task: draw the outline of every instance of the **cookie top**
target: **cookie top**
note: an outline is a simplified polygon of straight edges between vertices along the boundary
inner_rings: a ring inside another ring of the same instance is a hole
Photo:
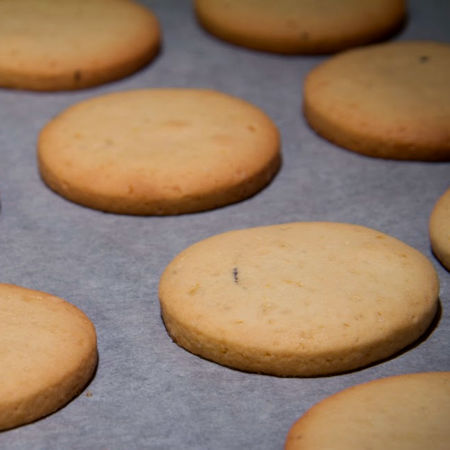
[[[429,326],[436,312],[439,283],[433,266],[421,253],[396,239],[374,230],[350,224],[306,222],[245,229],[217,235],[195,244],[182,252],[169,264],[161,277],[159,291],[162,315],[167,329],[174,341],[191,352],[224,365],[248,371],[285,376],[309,376],[336,373],[361,367],[390,356],[418,338]]]
[[[432,249],[435,255],[446,268],[450,271],[450,187],[438,200],[435,205],[431,214],[429,224],[429,231]]]
[[[6,429],[28,423],[53,412],[67,403],[82,390],[93,374],[97,361],[96,336],[94,326],[82,311],[60,298],[41,292],[7,284],[0,284],[0,430]]]
[[[0,86],[14,88],[51,91],[77,89],[100,84],[123,77],[135,71],[150,61],[155,55],[159,46],[160,34],[158,22],[152,12],[132,0],[91,0],[87,1],[71,0],[1,0],[0,5]]]
[[[114,93],[88,100],[71,107],[51,121],[41,132],[38,147],[39,164],[42,177],[51,188],[68,199],[89,207],[111,212],[130,214],[175,214],[211,209],[247,198],[261,189],[272,179],[280,166],[279,133],[271,119],[258,108],[242,100],[216,91],[197,89],[151,89]]]
[[[400,26],[406,14],[405,0],[323,0],[319,2],[310,0],[195,0],[195,9],[199,22],[210,32],[220,38],[233,43],[255,49],[283,53],[328,53],[359,45],[366,44],[384,38]]]
[[[311,127],[324,137],[340,146],[369,156],[405,160],[450,160],[450,59],[450,44],[433,42],[403,41],[350,50],[332,57],[311,71],[306,78],[304,88],[304,113]]]
[[[285,450],[310,450],[329,449],[338,450],[359,449],[384,450],[422,450],[427,448],[439,450],[449,449],[450,435],[449,419],[450,415],[450,372],[430,372],[395,376],[377,380],[351,387],[329,397],[315,405],[290,428],[285,445]]]

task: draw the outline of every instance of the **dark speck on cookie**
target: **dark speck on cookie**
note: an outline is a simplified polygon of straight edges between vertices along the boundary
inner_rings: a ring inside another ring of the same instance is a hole
[[[232,271],[234,282],[237,284],[239,282],[238,275],[238,271],[237,267],[234,267]]]

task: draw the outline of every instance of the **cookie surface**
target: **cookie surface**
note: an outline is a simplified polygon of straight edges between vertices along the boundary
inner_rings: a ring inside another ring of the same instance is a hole
[[[450,271],[450,187],[437,201],[430,216],[429,231],[432,249],[435,255],[446,268]]]
[[[254,194],[268,184],[279,168],[280,158],[278,130],[269,117],[256,107],[240,99],[215,91],[196,89],[150,89],[115,93],[85,101],[69,108],[49,123],[40,134],[38,149],[39,164],[42,177],[51,188],[68,199],[89,207],[110,212],[129,214],[175,214],[211,209],[241,200]]]
[[[41,292],[7,284],[0,284],[0,373],[0,431],[30,422],[49,414],[60,408],[81,392],[92,376],[97,362],[96,332],[93,325],[83,312],[69,303],[57,297]]]
[[[313,407],[290,428],[285,445],[285,450],[354,449],[389,450],[421,450],[427,448],[439,450],[449,449],[450,435],[449,421],[450,413],[450,372],[430,372],[402,375],[380,379],[346,389],[320,402]]]
[[[167,329],[174,341],[191,352],[224,365],[247,371],[286,376],[308,376],[335,373],[358,368],[390,356],[418,338],[429,326],[436,312],[439,283],[433,266],[422,254],[396,239],[374,230],[349,224],[311,222],[287,224],[233,231],[215,236],[195,244],[182,252],[168,265],[161,277],[159,291],[162,316]]]
[[[160,33],[158,22],[152,12],[131,0],[91,0],[87,1],[71,0],[1,0],[0,5],[0,86],[4,87],[37,90],[61,90],[78,89],[111,81],[128,75],[142,67],[154,57],[159,47]]]
[[[311,0],[195,0],[195,9],[199,22],[210,32],[220,38],[233,43],[255,49],[283,53],[327,53],[358,45],[366,44],[380,39],[393,32],[402,22],[406,13],[405,0],[327,0],[319,2]]]
[[[346,51],[324,62],[311,71],[305,80],[303,109],[308,122],[316,132],[337,145],[372,157],[406,160],[450,160],[450,154],[450,50],[450,45],[436,42],[405,41],[378,45]]]

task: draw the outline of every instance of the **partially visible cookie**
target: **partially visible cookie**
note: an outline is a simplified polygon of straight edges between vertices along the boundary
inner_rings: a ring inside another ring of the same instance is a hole
[[[46,293],[7,284],[0,284],[0,430],[11,428],[33,421],[49,414],[62,407],[80,392],[92,377],[97,361],[96,333],[93,325],[83,312],[66,301]]]
[[[160,29],[156,18],[152,12],[132,0],[1,0],[0,5],[0,86],[11,88],[47,91],[77,89],[100,84],[126,76],[139,69],[153,58],[158,50],[160,39]]]
[[[431,214],[429,224],[429,231],[432,249],[435,255],[446,268],[450,271],[450,187],[438,200],[435,205]]]
[[[49,123],[41,132],[38,147],[39,165],[42,177],[51,188],[68,199],[92,208],[115,213],[153,215],[177,214],[211,209],[244,199],[254,194],[268,184],[280,166],[279,133],[271,119],[258,108],[240,99],[216,91],[197,89],[149,89],[109,94],[82,102],[67,109]]]
[[[162,316],[168,332],[176,343],[193,353],[221,364],[243,370],[283,376],[315,376],[352,370],[389,357],[421,336],[430,324],[435,314],[438,303],[439,282],[433,266],[421,253],[392,237],[365,227],[347,224],[313,222],[277,225],[227,232],[196,243],[179,254],[167,267],[161,277],[159,291]]]
[[[360,449],[383,450],[421,450],[425,449],[448,450],[450,441],[450,372],[430,372],[395,376],[376,380],[348,388],[321,401],[304,414],[290,429],[285,444],[285,450],[317,450],[330,449],[337,450]]]
[[[450,160],[450,45],[431,41],[419,42],[402,41],[350,50],[337,55],[319,65],[308,74],[304,87],[304,113],[308,122],[317,133],[340,146],[369,156],[392,159],[433,161],[434,160]]]
[[[384,38],[400,26],[406,14],[405,0],[323,0],[319,2],[312,0],[194,0],[195,9],[199,22],[210,32],[220,38],[233,43],[255,49],[283,53],[330,53],[354,46],[365,44]]]

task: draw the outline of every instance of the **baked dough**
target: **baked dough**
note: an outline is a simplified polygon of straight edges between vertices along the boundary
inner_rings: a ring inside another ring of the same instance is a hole
[[[160,29],[155,15],[148,9],[131,0],[1,0],[0,5],[0,87],[50,91],[78,89],[96,85],[121,78],[134,72],[152,60],[158,51],[160,40]]]
[[[450,270],[450,187],[437,201],[430,216],[429,231],[432,249],[434,253],[447,270]]]
[[[383,450],[421,450],[425,449],[448,450],[450,439],[449,419],[450,415],[450,372],[429,372],[388,377],[351,387],[329,397],[315,405],[290,428],[285,445],[285,450],[319,450],[330,449],[337,450],[360,449]]]
[[[175,89],[146,89],[113,93],[87,100],[68,108],[45,126],[39,137],[38,156],[41,175],[48,186],[67,199],[92,208],[115,213],[149,215],[179,214],[212,209],[242,200],[256,193],[269,183],[280,167],[280,141],[277,127],[263,111],[243,100],[217,91],[198,89]]]
[[[283,376],[311,376],[337,373],[359,368],[391,356],[421,336],[431,323],[438,305],[439,282],[435,271],[429,260],[415,249],[381,232],[357,225],[320,222],[276,225],[232,231],[203,240],[182,251],[167,267],[161,277],[159,291],[162,316],[168,332],[176,343],[193,353],[221,364],[243,370]]]
[[[450,159],[450,62],[450,44],[430,41],[401,41],[350,50],[337,55],[319,65],[309,73],[305,81],[303,110],[308,123],[319,135],[344,148],[369,156],[389,159],[434,161]]]
[[[62,407],[83,390],[93,375],[97,362],[96,332],[92,323],[82,311],[64,300],[46,293],[8,284],[0,284],[0,431],[31,422],[49,414]]]
[[[404,0],[323,0],[319,1],[315,0],[195,0],[195,10],[199,21],[209,32],[226,41],[254,49],[282,53],[327,53],[339,51],[354,46],[366,44],[387,37],[400,27],[406,15],[406,5]]]

